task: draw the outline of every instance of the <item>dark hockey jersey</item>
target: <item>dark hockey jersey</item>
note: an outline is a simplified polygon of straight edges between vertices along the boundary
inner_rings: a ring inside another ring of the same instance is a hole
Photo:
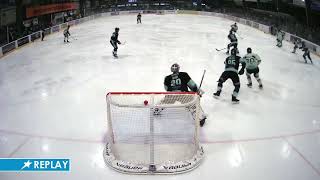
[[[167,87],[167,91],[175,91],[188,92],[188,84],[191,79],[187,72],[180,72],[177,74],[172,74],[165,77],[164,85]],[[195,87],[196,89],[196,86]]]
[[[302,51],[306,52],[304,53],[309,53],[309,51],[308,47],[305,47],[307,46],[303,43],[301,47],[298,49],[302,49]]]
[[[232,42],[237,42],[237,39],[235,34],[234,33],[230,33],[228,36],[229,40]]]
[[[118,33],[117,32],[113,32],[112,36],[111,37],[111,41],[113,41],[118,43],[119,42],[118,37]]]
[[[240,62],[241,57],[240,56],[236,56],[232,55],[228,57],[227,57],[225,61],[225,71],[229,71],[238,72],[238,70]]]
[[[66,37],[71,35],[70,34],[70,33],[68,29],[65,29],[63,33],[65,37],[66,35]]]

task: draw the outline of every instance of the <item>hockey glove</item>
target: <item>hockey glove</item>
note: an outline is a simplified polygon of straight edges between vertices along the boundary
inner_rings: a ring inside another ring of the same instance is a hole
[[[202,96],[205,92],[201,89],[199,89],[197,93],[198,93],[201,98]]]
[[[244,68],[240,68],[242,69],[238,72],[239,75],[243,75],[244,73]]]

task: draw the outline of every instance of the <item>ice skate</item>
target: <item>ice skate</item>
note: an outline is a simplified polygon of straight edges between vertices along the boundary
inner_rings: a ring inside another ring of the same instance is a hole
[[[263,85],[261,83],[259,86],[259,89],[263,89]]]
[[[204,123],[205,125],[206,118],[204,118],[200,120],[200,127],[203,127]]]
[[[232,102],[233,104],[237,104],[241,101],[239,100],[234,96],[232,96]]]
[[[215,93],[213,93],[213,97],[217,99],[220,97],[220,92],[218,91]]]
[[[114,57],[117,58],[118,58],[117,53],[114,51],[112,52]]]

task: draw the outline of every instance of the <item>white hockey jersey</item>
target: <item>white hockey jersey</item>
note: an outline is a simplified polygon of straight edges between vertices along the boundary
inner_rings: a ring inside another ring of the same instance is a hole
[[[256,69],[261,62],[261,61],[260,57],[256,54],[252,53],[249,53],[247,54],[242,58],[240,62],[245,62],[246,64],[246,69]]]

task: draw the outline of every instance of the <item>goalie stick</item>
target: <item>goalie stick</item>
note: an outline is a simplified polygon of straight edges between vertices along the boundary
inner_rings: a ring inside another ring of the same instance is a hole
[[[207,70],[204,70],[200,84],[197,92],[201,98],[201,96],[202,96],[200,91],[202,91],[200,89],[202,85],[203,81],[206,71]],[[203,94],[204,94],[203,90],[202,93]]]
[[[204,70],[200,84],[198,89],[200,89],[202,85],[203,80],[206,72],[206,70]]]

